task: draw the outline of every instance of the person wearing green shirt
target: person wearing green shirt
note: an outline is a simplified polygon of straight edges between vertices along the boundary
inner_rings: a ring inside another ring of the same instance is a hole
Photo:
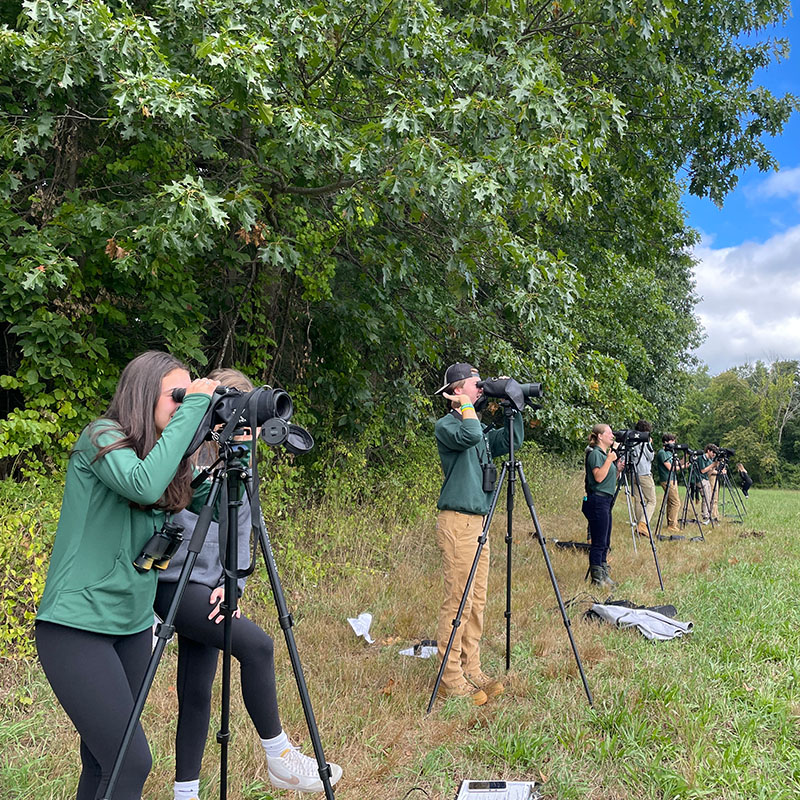
[[[614,584],[610,577],[607,559],[610,543],[612,520],[611,514],[614,495],[616,490],[618,472],[624,468],[624,461],[617,462],[618,455],[613,448],[614,436],[612,429],[608,424],[600,423],[593,426],[585,456],[585,495],[582,510],[588,522],[590,538],[589,569],[592,584],[604,588],[613,588]]]
[[[484,467],[494,458],[508,453],[510,443],[507,429],[489,429],[481,425],[473,404],[482,394],[478,370],[466,363],[456,363],[446,369],[443,386],[436,391],[448,401],[451,410],[435,424],[435,438],[444,476],[444,480],[437,505],[439,510],[436,529],[437,543],[442,554],[445,590],[438,617],[437,636],[440,663],[443,658],[474,559],[485,516],[489,511],[493,494],[484,487]],[[482,672],[480,648],[489,569],[489,545],[487,540],[481,555],[444,670],[438,692],[441,697],[468,697],[476,706],[503,692],[503,684]],[[516,413],[513,422],[514,447],[521,447],[524,436],[522,414]]]
[[[703,499],[701,511],[703,524],[709,524],[713,515],[714,497],[715,492],[716,472],[717,467],[716,460],[719,450],[715,444],[710,443],[705,446],[703,454],[697,457],[697,472],[701,478],[700,487],[703,495]]]
[[[677,484],[677,476],[681,470],[681,466],[673,451],[667,449],[667,445],[676,443],[676,436],[671,433],[664,433],[661,440],[664,445],[656,455],[656,462],[659,482],[666,495],[667,509],[667,530],[673,533],[679,532],[678,519],[680,508],[680,502]]]
[[[140,355],[125,367],[107,412],[83,431],[70,456],[60,517],[44,591],[36,619],[35,638],[40,662],[57,698],[79,732],[82,769],[76,800],[93,800],[104,796],[112,768],[151,654],[153,606],[157,580],[156,570],[141,572],[132,564],[154,533],[161,529],[167,515],[186,507],[192,498],[192,468],[186,453],[218,383],[208,379],[191,380],[185,365],[167,353],[151,351]],[[139,800],[152,760],[143,730],[138,726],[122,767],[114,795],[115,800]],[[176,388],[186,389],[185,400],[179,405],[171,395]]]

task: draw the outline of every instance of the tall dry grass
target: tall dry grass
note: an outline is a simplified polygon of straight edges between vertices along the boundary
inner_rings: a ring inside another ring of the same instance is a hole
[[[598,747],[605,737],[597,713],[647,697],[637,674],[661,669],[658,652],[627,643],[631,636],[579,620],[593,599],[585,578],[587,554],[559,549],[553,539],[585,541],[586,525],[580,511],[582,476],[550,468],[527,473],[557,581],[573,622],[572,628],[586,674],[595,694],[596,712],[588,706],[523,493],[517,490],[513,523],[512,659],[504,696],[477,710],[459,701],[437,702],[433,714],[424,714],[436,673],[435,661],[401,657],[397,650],[434,635],[441,590],[439,559],[434,541],[435,493],[409,488],[407,503],[373,501],[342,507],[335,504],[297,511],[292,520],[292,548],[310,548],[308,558],[317,559],[311,542],[320,542],[326,568],[315,577],[296,567],[281,574],[295,624],[293,629],[326,755],[345,769],[336,797],[351,799],[402,798],[417,786],[429,797],[452,797],[461,777],[553,778],[585,749]],[[16,800],[64,799],[73,796],[78,772],[77,739],[36,665],[10,662],[3,665],[3,791]],[[639,538],[635,553],[624,504],[617,504],[611,563],[613,576],[621,582],[616,595],[644,605],[679,601],[688,584],[716,568],[722,553],[739,544],[742,527],[727,524],[707,533],[707,542],[658,543],[666,592],[660,593],[649,543]],[[171,799],[174,725],[177,711],[174,645],[167,648],[143,717],[155,761],[144,792],[147,800]],[[303,714],[262,568],[251,580],[242,609],[275,637],[279,697],[283,726],[292,739],[311,752]],[[229,797],[233,800],[289,796],[270,790],[264,756],[239,696],[238,671],[234,669]],[[503,498],[490,531],[491,569],[483,652],[485,670],[499,676],[504,672],[505,626],[506,506]],[[562,780],[566,796],[632,798],[638,792],[610,783],[601,772],[587,764],[571,782]],[[216,723],[213,719],[202,774],[202,798],[218,796]],[[346,620],[366,610],[373,615],[372,646],[355,637]],[[281,570],[281,525],[271,534]],[[760,550],[754,540],[749,556],[758,561]],[[418,515],[419,506],[427,504],[430,513]]]

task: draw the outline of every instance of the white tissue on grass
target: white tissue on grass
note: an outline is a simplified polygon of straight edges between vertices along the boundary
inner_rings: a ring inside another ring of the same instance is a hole
[[[363,637],[367,643],[372,644],[374,641],[370,635],[369,632],[372,622],[372,615],[367,612],[363,612],[355,618],[348,618],[349,623],[357,636]]]

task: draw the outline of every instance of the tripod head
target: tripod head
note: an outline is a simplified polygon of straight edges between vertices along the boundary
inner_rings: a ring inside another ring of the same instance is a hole
[[[618,460],[624,460],[623,472],[632,475],[635,471],[642,457],[644,448],[648,446],[652,447],[649,431],[642,431],[627,429],[613,432],[615,440],[614,451],[617,455]]]

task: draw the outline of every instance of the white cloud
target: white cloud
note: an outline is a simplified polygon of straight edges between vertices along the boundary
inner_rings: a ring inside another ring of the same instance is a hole
[[[696,309],[706,331],[707,339],[696,353],[709,367],[712,375],[747,361],[763,360],[770,361],[776,358],[800,358],[800,225],[772,237],[762,244],[748,242],[735,247],[713,249],[706,239],[695,249],[697,292],[703,298]]]
[[[755,187],[753,194],[760,197],[765,197],[769,198],[774,197],[783,198],[796,196],[800,198],[800,167],[780,171],[771,175]]]

